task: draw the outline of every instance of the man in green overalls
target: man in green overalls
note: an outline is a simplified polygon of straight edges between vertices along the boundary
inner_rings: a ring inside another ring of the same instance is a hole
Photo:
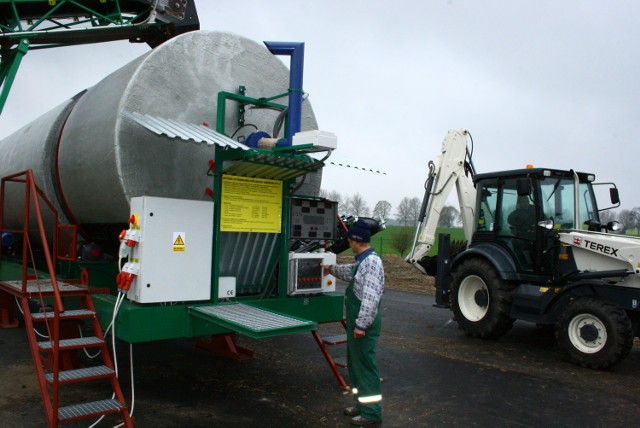
[[[376,361],[376,347],[381,331],[381,314],[379,310],[380,300],[384,290],[384,271],[381,259],[369,245],[371,233],[369,226],[364,220],[360,219],[353,224],[347,233],[348,244],[355,254],[355,263],[329,266],[322,266],[338,278],[349,283],[345,293],[347,344],[347,364],[351,385],[358,405],[345,409],[345,415],[352,416],[352,425],[363,426],[380,424],[382,420],[380,377]]]

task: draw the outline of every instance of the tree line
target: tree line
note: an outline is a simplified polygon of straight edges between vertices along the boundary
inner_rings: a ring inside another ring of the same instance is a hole
[[[388,222],[394,219],[399,225],[414,226],[419,219],[422,201],[416,197],[404,197],[395,208],[386,200],[377,201],[372,211],[363,196],[358,193],[351,195],[343,195],[337,191],[329,191],[321,189],[320,196],[338,202],[338,212],[342,215],[371,217]],[[634,207],[633,209],[611,210],[600,211],[600,222],[604,224],[614,221],[618,221],[622,227],[620,233],[632,232],[640,235],[640,207]],[[461,223],[460,211],[454,207],[446,205],[441,212],[438,227],[458,227]]]
[[[393,205],[384,199],[377,202],[372,211],[363,196],[358,193],[351,195],[343,195],[337,191],[328,191],[321,188],[320,196],[338,203],[338,213],[345,216],[371,217],[387,222],[394,219],[398,224],[406,226],[414,226],[419,219],[420,212],[422,201],[416,197],[404,197],[394,209]],[[438,226],[443,227],[455,227],[460,225],[460,214],[459,210],[452,206],[445,206],[441,213]]]

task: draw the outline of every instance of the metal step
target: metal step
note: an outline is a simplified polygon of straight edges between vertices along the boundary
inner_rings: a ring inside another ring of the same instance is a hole
[[[336,357],[338,358],[333,358],[333,360],[336,366],[343,368],[347,368],[347,361],[346,357]]]
[[[59,371],[59,379],[60,383],[71,383],[91,380],[103,378],[107,378],[114,374],[115,370],[103,365],[93,367],[63,371]],[[44,376],[49,383],[53,383],[53,373],[48,373]]]
[[[324,343],[328,345],[336,345],[343,344],[347,342],[347,335],[345,334],[340,334],[342,335],[338,335],[323,337],[322,339],[323,343]]]
[[[60,340],[59,343],[59,349],[62,350],[73,349],[77,349],[89,347],[95,347],[100,346],[105,342],[97,337],[89,336],[87,337],[70,339]],[[52,341],[42,341],[38,343],[38,347],[43,350],[47,350],[52,349]]]
[[[79,309],[77,310],[71,310],[65,311],[60,313],[60,319],[68,319],[85,318],[89,318],[95,316],[95,312],[85,309]],[[32,313],[32,319],[35,321],[43,321],[46,319],[52,319],[54,316],[54,312],[38,312],[36,313]]]
[[[38,297],[42,295],[46,297],[53,295],[53,284],[51,279],[32,279],[26,281],[26,292],[29,297]],[[80,286],[68,283],[61,280],[56,280],[60,294],[69,294],[73,295],[86,294],[87,290],[87,287]],[[22,280],[17,280],[15,281],[2,281],[3,286],[11,288],[16,291],[21,292],[22,290]]]
[[[58,417],[61,423],[62,422],[85,418],[119,412],[125,405],[114,399],[108,399],[93,402],[83,403],[58,408]]]

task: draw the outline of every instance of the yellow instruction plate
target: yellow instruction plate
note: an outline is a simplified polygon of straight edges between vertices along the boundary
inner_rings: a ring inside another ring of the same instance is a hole
[[[221,209],[220,213],[221,217],[220,230],[224,232],[248,232],[281,233],[282,207],[282,181],[267,179],[224,175],[222,178]]]

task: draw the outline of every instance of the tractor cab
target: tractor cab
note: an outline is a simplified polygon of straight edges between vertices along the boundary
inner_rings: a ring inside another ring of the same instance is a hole
[[[556,245],[555,238],[557,230],[588,229],[601,230],[593,182],[595,178],[593,174],[538,168],[515,170],[474,175],[474,181],[476,188],[476,203],[474,229],[470,249],[482,243],[494,242],[510,255],[516,272],[521,274],[552,275],[552,252]],[[613,204],[617,203],[617,190],[613,186],[611,193]]]

